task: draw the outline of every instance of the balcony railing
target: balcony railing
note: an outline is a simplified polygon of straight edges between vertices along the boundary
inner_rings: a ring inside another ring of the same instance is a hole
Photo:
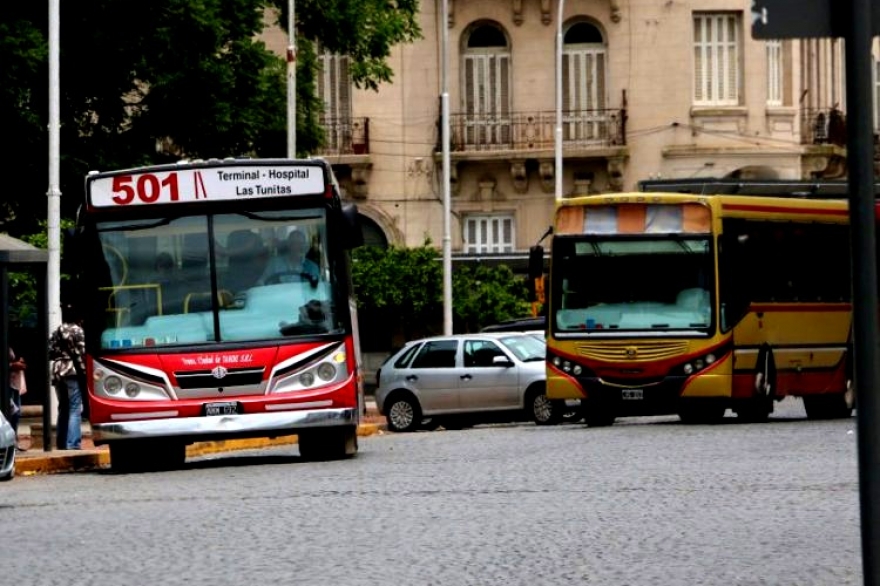
[[[836,108],[826,108],[822,109],[812,108],[801,108],[801,144],[831,144],[842,146],[846,143],[846,121],[845,114]]]
[[[493,116],[466,114],[454,114],[450,115],[451,152],[509,151],[532,151],[554,149],[555,143],[556,111],[541,112],[514,113],[504,116]],[[596,110],[563,112],[562,137],[564,148],[599,148],[625,145],[625,127],[626,109],[602,109]]]
[[[364,117],[358,118],[344,118],[320,118],[320,123],[325,133],[325,145],[320,149],[319,154],[324,156],[345,155],[356,155],[369,154],[369,118]]]

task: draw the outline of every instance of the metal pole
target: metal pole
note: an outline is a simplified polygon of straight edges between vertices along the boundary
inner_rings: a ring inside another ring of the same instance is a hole
[[[49,59],[49,181],[47,196],[47,219],[48,255],[46,287],[47,291],[46,303],[48,307],[48,334],[61,324],[60,308],[60,264],[61,254],[60,209],[60,77],[59,73],[60,19],[59,14],[60,0],[49,0],[49,35],[48,39]],[[47,389],[50,420],[54,420],[54,414],[57,409],[57,401],[51,385],[47,384]]]
[[[296,47],[295,24],[295,0],[288,0],[288,32],[289,42],[287,50],[287,75],[288,81],[287,104],[287,157],[291,159],[296,158],[296,125],[297,121],[296,110]]]
[[[443,250],[443,287],[444,335],[451,335],[453,330],[452,313],[452,278],[451,255],[451,201],[450,190],[451,176],[449,112],[448,71],[448,0],[442,0],[441,27],[442,33],[441,66],[442,75],[441,90],[441,105],[442,129],[441,133],[442,147],[442,169],[443,203],[444,213],[442,246]]]
[[[562,131],[562,69],[563,39],[562,28],[564,8],[564,0],[559,0],[557,19],[555,85],[556,109],[555,146],[555,199],[557,203],[562,199],[563,183]]]
[[[864,585],[872,586],[880,584],[878,565],[878,530],[880,526],[880,429],[880,398],[878,394],[878,294],[875,240],[875,201],[873,167],[873,141],[871,125],[857,122],[872,119],[871,54],[871,0],[851,0],[848,33],[845,42],[847,89],[847,116],[852,122],[847,127],[848,174],[853,266],[854,379],[857,407],[857,436],[860,488],[862,553]]]

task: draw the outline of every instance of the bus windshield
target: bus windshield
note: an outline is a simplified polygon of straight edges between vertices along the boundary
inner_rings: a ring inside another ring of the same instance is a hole
[[[645,237],[597,236],[557,237],[554,241],[553,261],[554,297],[553,301],[555,330],[559,332],[584,332],[698,330],[708,331],[714,322],[712,298],[714,278],[714,265],[709,237],[663,236]]]
[[[95,225],[103,253],[104,266],[97,268],[101,322],[100,343],[102,348],[156,347],[183,344],[269,340],[303,334],[320,334],[344,331],[342,312],[348,305],[336,298],[341,294],[333,255],[328,255],[326,211],[322,208],[188,216],[173,215],[122,221],[100,221]]]

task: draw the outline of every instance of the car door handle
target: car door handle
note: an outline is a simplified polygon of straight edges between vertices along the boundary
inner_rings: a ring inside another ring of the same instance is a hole
[[[462,380],[467,381],[472,379],[472,376],[469,374],[463,374],[465,375],[461,375],[460,378]]]
[[[411,382],[416,381],[418,380],[418,376],[414,375],[409,375],[405,377],[406,381]]]

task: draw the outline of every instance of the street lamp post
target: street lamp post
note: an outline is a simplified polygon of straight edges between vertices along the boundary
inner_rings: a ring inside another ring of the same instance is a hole
[[[562,136],[562,70],[563,38],[562,29],[564,6],[564,0],[559,0],[557,19],[555,85],[556,111],[555,144],[555,198],[557,202],[562,199],[563,179]]]
[[[442,172],[443,206],[443,232],[442,243],[443,259],[442,263],[443,275],[443,297],[444,335],[451,335],[453,330],[452,317],[451,237],[451,198],[450,194],[451,172],[450,149],[448,75],[448,0],[442,0],[441,22],[440,27],[442,32],[441,63],[441,110]]]
[[[288,5],[288,33],[289,41],[287,51],[287,74],[288,80],[287,103],[287,154],[288,158],[292,159],[296,158],[296,51],[295,24],[295,0],[289,0]]]

